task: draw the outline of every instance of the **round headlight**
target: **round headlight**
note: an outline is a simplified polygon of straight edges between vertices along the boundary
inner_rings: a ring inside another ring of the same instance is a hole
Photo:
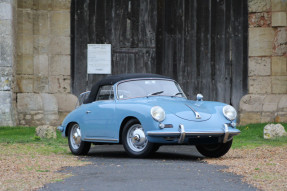
[[[229,105],[227,105],[223,107],[223,113],[226,118],[232,121],[232,120],[236,119],[237,115],[237,113],[235,109],[231,106]]]
[[[151,108],[151,114],[154,120],[161,122],[162,121],[165,119],[165,111],[159,106],[155,106]]]

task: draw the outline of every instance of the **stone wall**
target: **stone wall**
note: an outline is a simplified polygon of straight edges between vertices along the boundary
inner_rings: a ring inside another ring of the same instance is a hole
[[[15,57],[15,30],[16,12],[17,0],[0,0],[0,126],[11,126],[17,124],[16,118],[15,99],[15,94],[13,93],[14,89],[14,71],[15,63],[14,65]]]
[[[240,104],[240,124],[267,122],[287,122],[287,24],[286,20],[287,6],[287,0],[249,0],[249,83],[249,94],[242,98]]]
[[[64,116],[74,108],[76,104],[77,98],[70,93],[70,4],[70,0],[18,0],[17,17],[18,15],[17,28],[17,59],[16,78],[17,88],[16,87],[17,98],[18,123],[21,125],[40,125],[45,124],[56,125],[60,124]]]

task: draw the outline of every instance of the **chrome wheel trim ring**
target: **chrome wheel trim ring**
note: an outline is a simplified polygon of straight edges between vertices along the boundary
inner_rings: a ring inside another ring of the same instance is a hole
[[[133,124],[129,129],[127,133],[127,138],[126,136],[127,142],[127,143],[130,149],[135,152],[140,152],[144,150],[146,148],[148,141],[143,130],[142,126],[139,124]]]
[[[74,150],[78,150],[80,146],[81,142],[81,133],[80,128],[78,124],[74,124],[71,129],[70,136],[70,141],[71,145]]]

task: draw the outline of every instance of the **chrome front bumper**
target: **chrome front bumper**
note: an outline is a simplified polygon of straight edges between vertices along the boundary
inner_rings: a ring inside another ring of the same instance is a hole
[[[231,139],[231,138],[228,137],[238,135],[240,134],[240,131],[236,132],[230,132],[227,124],[224,124],[223,129],[222,131],[204,131],[190,132],[186,132],[184,126],[185,125],[179,125],[178,131],[172,132],[165,132],[155,131],[157,132],[152,131],[148,131],[147,134],[148,136],[155,137],[178,137],[178,143],[181,144],[183,143],[186,137],[191,136],[198,136],[196,137],[200,138],[200,136],[218,137],[223,135],[223,143],[225,143]]]

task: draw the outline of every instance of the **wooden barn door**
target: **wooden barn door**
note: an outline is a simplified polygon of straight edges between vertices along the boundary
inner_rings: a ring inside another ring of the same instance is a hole
[[[215,100],[224,102],[234,105],[237,109],[241,97],[247,93],[248,65],[248,52],[247,48],[248,30],[248,15],[247,0],[120,0],[72,0],[71,13],[71,28],[72,80],[72,92],[77,95],[90,88],[97,80],[101,79],[106,75],[87,75],[87,44],[112,44],[112,74],[127,73],[157,73],[172,77],[178,81],[190,98],[194,99],[197,93],[202,93],[205,100]]]

